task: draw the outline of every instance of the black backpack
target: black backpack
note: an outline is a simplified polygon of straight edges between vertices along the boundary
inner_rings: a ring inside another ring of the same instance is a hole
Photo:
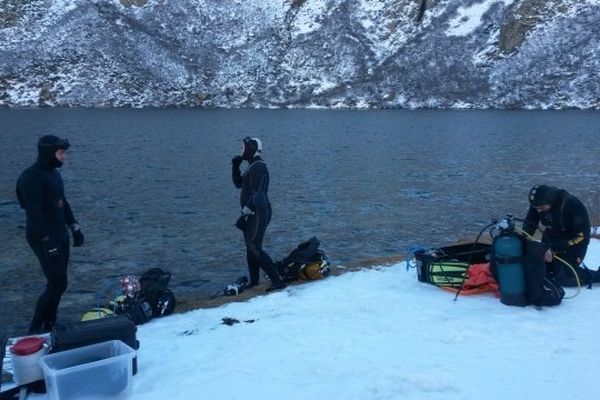
[[[545,248],[541,243],[528,240],[523,240],[525,253],[524,260],[527,303],[537,306],[555,306],[560,304],[565,294],[563,289],[559,283],[551,276],[546,273],[546,265],[544,259]]]
[[[139,298],[148,303],[152,309],[152,317],[159,317],[171,314],[175,307],[176,300],[174,294],[168,287],[171,277],[171,273],[158,268],[151,268],[142,274],[139,280],[141,288]]]
[[[565,292],[561,285],[554,278],[545,276],[540,287],[539,295],[537,299],[531,300],[531,304],[538,306],[552,306],[559,305],[564,297]]]
[[[319,249],[320,242],[315,236],[301,243],[285,258],[281,261],[277,262],[276,266],[279,274],[284,281],[289,282],[299,279],[311,280],[320,279],[329,275],[330,269],[330,264],[324,252]]]
[[[139,325],[143,324],[147,322],[151,319],[153,315],[153,311],[149,303],[145,301],[141,298],[134,298],[127,296],[125,296],[122,302],[120,302],[116,308],[115,313],[124,315],[128,317],[135,325]]]

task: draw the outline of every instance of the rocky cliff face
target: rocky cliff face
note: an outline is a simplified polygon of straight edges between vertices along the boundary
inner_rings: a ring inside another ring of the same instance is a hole
[[[600,0],[147,0],[3,0],[0,4],[0,106],[148,106],[269,107],[399,107],[600,108]]]

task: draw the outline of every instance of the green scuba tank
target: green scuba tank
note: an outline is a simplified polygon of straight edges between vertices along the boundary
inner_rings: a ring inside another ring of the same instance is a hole
[[[492,245],[492,260],[495,265],[500,289],[500,299],[503,304],[514,306],[527,306],[524,264],[524,255],[522,239],[515,232],[505,232],[495,238]]]

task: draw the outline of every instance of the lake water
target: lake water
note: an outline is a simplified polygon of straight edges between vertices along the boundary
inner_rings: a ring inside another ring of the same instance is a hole
[[[87,238],[85,246],[72,251],[69,288],[60,307],[63,318],[75,318],[94,305],[95,292],[124,274],[138,274],[153,266],[173,271],[172,288],[178,297],[202,297],[221,289],[223,285],[246,272],[242,235],[233,225],[239,214],[238,192],[231,182],[230,159],[239,152],[241,139],[248,135],[261,137],[271,176],[270,196],[274,214],[263,245],[275,260],[283,258],[301,241],[316,235],[333,264],[359,263],[372,258],[394,256],[415,245],[439,246],[476,234],[490,219],[511,213],[522,218],[527,208],[527,192],[534,183],[546,183],[566,188],[590,204],[598,197],[598,150],[600,146],[600,113],[573,111],[535,112],[513,111],[401,111],[249,110],[178,110],[0,109],[0,288],[0,326],[14,330],[26,328],[44,282],[39,265],[24,240],[24,213],[15,202],[14,187],[18,174],[35,160],[37,137],[50,132],[70,139],[72,145],[69,162],[61,169],[68,198]]]

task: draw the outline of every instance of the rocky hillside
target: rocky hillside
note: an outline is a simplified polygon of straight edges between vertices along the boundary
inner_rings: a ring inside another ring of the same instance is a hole
[[[273,107],[340,107],[567,108],[600,109],[600,0],[184,0],[1,0],[0,5],[0,106],[134,106]]]

